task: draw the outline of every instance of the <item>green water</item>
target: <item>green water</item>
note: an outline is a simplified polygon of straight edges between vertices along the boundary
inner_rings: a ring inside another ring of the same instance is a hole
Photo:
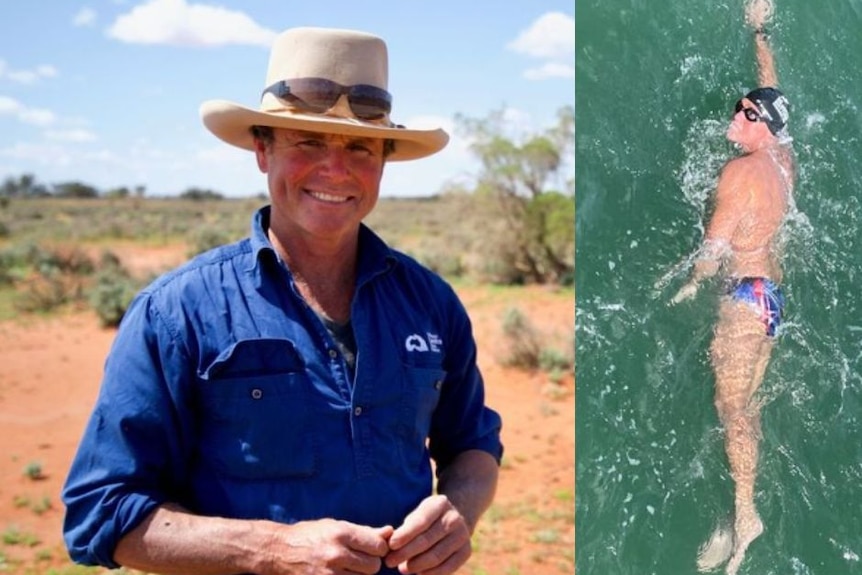
[[[702,290],[694,301],[670,308],[666,303],[684,281],[686,260],[702,238],[701,218],[720,166],[736,153],[723,137],[734,101],[756,84],[752,35],[743,22],[743,2],[598,0],[577,3],[577,178],[577,366],[576,563],[578,575],[694,575],[697,550],[719,520],[730,517],[732,490],[719,423],[712,404],[713,379],[706,355],[714,321],[717,287]],[[781,86],[793,103],[791,132],[800,165],[795,204],[785,235],[784,286],[788,300],[786,319],[763,385],[762,438],[756,499],[766,530],[750,547],[740,575],[836,575],[862,573],[862,205],[862,55],[862,0],[777,0],[771,39]]]

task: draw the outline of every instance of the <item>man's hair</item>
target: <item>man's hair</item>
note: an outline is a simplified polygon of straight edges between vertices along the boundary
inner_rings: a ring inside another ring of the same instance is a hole
[[[254,139],[263,142],[265,146],[271,145],[274,141],[274,134],[273,127],[269,126],[254,125],[249,128]],[[385,139],[383,143],[383,155],[384,159],[390,155],[395,149],[395,141],[391,139]]]

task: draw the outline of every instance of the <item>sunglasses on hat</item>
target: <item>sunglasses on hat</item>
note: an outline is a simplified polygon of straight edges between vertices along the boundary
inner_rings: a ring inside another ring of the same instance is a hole
[[[759,111],[754,108],[744,106],[742,100],[737,100],[735,107],[734,116],[742,110],[746,119],[751,122],[757,122],[761,121],[761,115]]]
[[[350,108],[356,117],[363,120],[375,120],[380,119],[390,112],[392,98],[388,92],[378,87],[362,84],[347,86],[322,78],[299,78],[276,82],[263,91],[262,96],[270,92],[280,99],[285,100],[300,110],[319,114],[331,109],[342,95],[346,94]]]

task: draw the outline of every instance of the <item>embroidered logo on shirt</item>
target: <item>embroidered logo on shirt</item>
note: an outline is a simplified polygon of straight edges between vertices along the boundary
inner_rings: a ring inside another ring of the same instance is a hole
[[[405,346],[407,351],[413,351],[424,352],[431,351],[436,353],[440,353],[442,344],[442,340],[437,334],[427,333],[425,338],[418,334],[413,334],[407,337],[405,341]]]

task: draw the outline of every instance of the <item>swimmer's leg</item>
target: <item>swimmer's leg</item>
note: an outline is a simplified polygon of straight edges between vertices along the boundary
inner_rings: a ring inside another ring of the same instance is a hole
[[[719,313],[719,320],[710,352],[716,379],[716,407],[725,431],[725,447],[735,487],[734,550],[726,569],[727,575],[735,575],[750,543],[762,533],[763,526],[754,504],[754,491],[760,434],[760,421],[759,406],[752,398],[762,382],[773,343],[765,335],[763,325],[747,305],[723,300]]]

